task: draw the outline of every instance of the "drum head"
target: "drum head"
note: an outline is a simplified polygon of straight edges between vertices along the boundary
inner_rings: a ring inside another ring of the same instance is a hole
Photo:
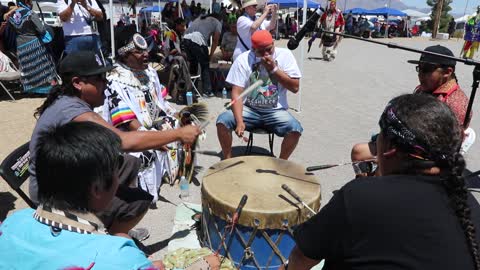
[[[289,194],[280,187],[285,184],[298,194],[303,201],[316,211],[320,208],[320,202],[321,196],[320,185],[313,174],[306,172],[304,167],[289,161],[269,157],[257,156],[243,156],[222,161],[210,167],[203,179],[202,190],[202,202],[205,212],[207,208],[213,215],[228,221],[237,207],[243,195],[247,195],[248,199],[240,217],[239,224],[252,227],[256,226],[260,229],[284,229],[302,223],[312,215]]]

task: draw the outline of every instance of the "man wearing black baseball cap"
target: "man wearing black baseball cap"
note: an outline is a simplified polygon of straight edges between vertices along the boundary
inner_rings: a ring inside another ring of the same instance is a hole
[[[35,115],[38,119],[30,143],[31,160],[29,170],[31,174],[29,190],[32,200],[37,201],[38,189],[35,171],[35,160],[38,140],[40,135],[53,127],[65,124],[72,121],[78,122],[89,121],[99,124],[111,130],[120,137],[122,150],[128,152],[139,152],[150,149],[157,149],[167,144],[178,140],[187,143],[193,143],[200,132],[198,128],[193,126],[188,126],[173,130],[156,132],[142,131],[123,132],[105,121],[101,116],[94,112],[93,108],[102,105],[105,99],[104,92],[107,83],[106,78],[106,72],[110,71],[113,67],[104,66],[100,60],[93,51],[78,51],[67,55],[60,64],[59,71],[62,80],[62,84],[55,86],[43,104],[36,110]],[[139,162],[134,161],[124,174],[125,178],[120,185],[126,188],[119,188],[110,209],[100,216],[110,234],[127,234],[143,217],[151,203],[152,197],[147,193],[135,188],[127,189],[136,182],[136,173],[128,172],[136,169],[138,173]]]
[[[468,104],[468,98],[458,85],[455,70],[456,60],[446,58],[439,56],[422,53],[419,60],[409,60],[407,63],[416,64],[416,70],[418,74],[420,85],[416,87],[414,93],[419,94],[430,94],[435,96],[440,100],[446,103],[455,114],[460,125],[463,125]],[[375,142],[371,141],[368,143],[360,143],[353,146],[351,153],[351,160],[355,162],[373,159],[375,158],[373,155]],[[473,130],[468,125],[464,127],[465,131],[465,139],[461,150],[464,154],[469,148],[475,139],[475,135]],[[455,57],[450,49],[440,45],[426,47],[424,51]],[[366,172],[361,171],[360,167],[354,164],[354,169],[357,176],[365,176]]]
[[[438,56],[423,53],[419,60],[409,60],[408,63],[416,64],[416,70],[418,74],[420,85],[415,89],[415,93],[426,93],[431,94],[447,104],[455,114],[460,125],[463,125],[464,120],[468,103],[468,98],[458,85],[455,71],[456,61]],[[425,51],[445,55],[454,57],[452,51],[445,47],[440,45],[426,47]]]

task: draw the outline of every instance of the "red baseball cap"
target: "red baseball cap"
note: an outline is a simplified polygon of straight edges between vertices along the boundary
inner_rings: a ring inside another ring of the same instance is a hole
[[[254,32],[251,38],[252,48],[256,49],[256,48],[269,46],[270,45],[273,43],[273,39],[272,36],[269,31],[265,30],[260,30]]]

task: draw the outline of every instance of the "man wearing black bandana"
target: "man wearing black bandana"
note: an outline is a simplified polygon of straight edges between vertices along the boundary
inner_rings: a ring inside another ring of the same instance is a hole
[[[429,95],[415,95],[411,94],[397,97],[390,101],[379,121],[380,131],[376,144],[379,176],[353,180],[340,189],[320,212],[295,230],[294,235],[297,245],[291,253],[288,265],[289,269],[309,269],[325,258],[325,269],[423,269],[480,269],[480,254],[478,249],[480,222],[480,206],[466,188],[462,172],[465,167],[465,162],[459,151],[463,136],[463,132],[454,115],[446,104]]]

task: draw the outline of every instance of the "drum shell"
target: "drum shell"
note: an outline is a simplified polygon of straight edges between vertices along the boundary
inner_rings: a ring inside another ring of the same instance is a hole
[[[295,241],[290,230],[286,228],[282,229],[276,229],[256,230],[252,227],[237,225],[235,227],[235,231],[230,237],[230,228],[226,226],[230,223],[222,219],[213,215],[208,211],[204,210],[202,218],[202,240],[203,246],[206,246],[215,251],[219,248],[219,254],[226,256],[234,263],[237,268],[240,264],[240,269],[257,269],[257,265],[262,269],[277,269],[285,262],[295,245]],[[252,257],[245,257],[245,247],[249,241],[249,239],[254,232],[256,235],[248,249],[252,252]],[[274,250],[266,239],[264,233],[275,244],[277,251]],[[224,243],[221,247],[223,234],[225,236]],[[225,252],[225,246],[228,247],[228,254]],[[280,252],[283,260],[277,252]]]
[[[289,228],[302,223],[311,218],[311,213],[281,188],[282,184],[286,184],[291,188],[315,211],[319,211],[321,195],[320,185],[313,174],[305,172],[305,168],[295,163],[270,157],[247,156],[230,159],[213,165],[207,172],[202,185],[202,207],[223,220],[228,220],[234,213],[243,194],[248,195],[248,200],[237,223],[247,227],[256,227],[255,221],[259,222],[258,229],[284,229],[286,224]],[[256,186],[249,188],[245,186],[250,184]],[[251,164],[258,166],[252,169]]]

